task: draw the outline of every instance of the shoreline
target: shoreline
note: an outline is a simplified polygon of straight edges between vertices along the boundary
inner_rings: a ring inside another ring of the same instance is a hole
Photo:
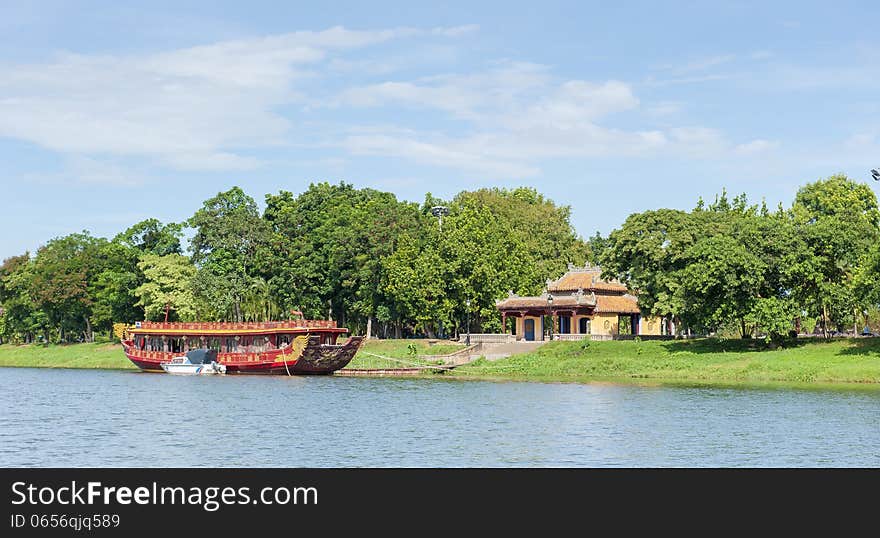
[[[382,373],[377,369],[377,373],[357,372],[340,374],[334,373],[329,376],[359,378],[411,379],[444,381],[507,383],[575,384],[582,385],[632,386],[651,388],[707,388],[757,390],[833,390],[880,391],[880,382],[868,381],[836,381],[794,382],[782,380],[701,380],[681,378],[672,378],[578,377],[572,378],[473,376],[449,374],[426,374],[408,375]],[[143,372],[134,366],[130,367],[39,365],[0,364],[0,372],[4,368],[17,368],[63,370],[96,370],[152,374],[157,372]],[[254,376],[247,374],[234,374],[238,376]]]
[[[534,352],[493,361],[482,358],[447,372],[401,375],[396,372],[381,373],[384,364],[365,369],[355,358],[349,371],[343,370],[339,377],[383,377],[461,381],[519,382],[597,384],[655,387],[688,387],[790,389],[843,389],[880,392],[880,339],[844,339],[828,342],[800,342],[790,348],[771,350],[754,341],[704,339],[700,340],[669,341],[549,342]],[[0,346],[0,367],[83,369],[139,371],[125,356],[119,344],[93,343],[46,347],[37,345],[15,346],[7,344]],[[409,341],[375,341],[372,346],[403,354]]]

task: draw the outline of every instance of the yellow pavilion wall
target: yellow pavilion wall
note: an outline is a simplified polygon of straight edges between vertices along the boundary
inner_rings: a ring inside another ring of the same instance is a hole
[[[641,327],[640,334],[647,335],[661,335],[662,326],[662,322],[661,318],[657,317],[647,317],[642,319],[641,323]]]
[[[579,334],[580,322],[582,318],[590,318],[590,334],[599,335],[619,335],[619,315],[615,313],[600,313],[592,316],[584,315],[571,316],[571,334]],[[525,317],[515,317],[517,340],[524,340],[525,336],[525,319],[534,319],[535,327],[535,340],[541,340],[541,318],[537,316],[527,316]],[[661,318],[657,317],[641,318],[639,331],[640,335],[661,335]],[[605,327],[607,321],[609,327]]]
[[[591,326],[591,334],[600,335],[609,335],[618,334],[618,314],[608,313],[601,313],[593,316]],[[606,328],[606,321],[608,326]]]

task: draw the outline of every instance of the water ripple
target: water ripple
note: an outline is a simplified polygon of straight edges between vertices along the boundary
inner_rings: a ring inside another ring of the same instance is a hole
[[[682,466],[686,467],[769,466],[880,466],[880,431],[875,420],[880,410],[880,395],[870,392],[628,387],[624,386],[469,382],[434,380],[310,377],[179,377],[108,371],[0,368],[0,466],[203,466],[308,467],[464,467]]]

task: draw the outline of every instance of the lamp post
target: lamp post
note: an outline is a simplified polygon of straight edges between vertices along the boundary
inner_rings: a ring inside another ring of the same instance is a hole
[[[552,312],[553,298],[552,294],[548,294],[547,298],[548,308],[548,314],[551,318],[550,337],[551,342],[553,338],[553,332],[554,320]]]
[[[467,330],[466,345],[470,347],[470,309],[471,303],[470,299],[466,299],[467,321]]]
[[[439,221],[439,230],[442,234],[442,220],[443,216],[449,215],[449,209],[445,206],[434,206],[430,209],[433,216],[438,217]]]

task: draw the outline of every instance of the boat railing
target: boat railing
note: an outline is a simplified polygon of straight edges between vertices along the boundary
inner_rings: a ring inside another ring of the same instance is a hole
[[[287,321],[263,322],[161,322],[142,321],[135,325],[135,329],[162,330],[245,330],[278,329],[326,328],[337,328],[336,320],[291,320]]]
[[[266,350],[265,352],[225,353],[219,353],[217,356],[217,362],[231,362],[235,363],[246,362],[257,362],[274,359],[279,355]],[[127,352],[129,356],[136,358],[152,360],[167,360],[177,355],[168,351],[163,351],[143,350],[135,348],[129,348]]]

